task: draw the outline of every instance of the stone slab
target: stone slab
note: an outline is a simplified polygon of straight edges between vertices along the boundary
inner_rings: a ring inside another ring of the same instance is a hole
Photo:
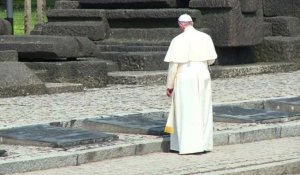
[[[290,117],[291,118],[300,115],[300,113],[290,113],[286,112],[272,111],[261,109],[252,109],[235,106],[219,106],[213,108],[214,117],[214,121],[228,122],[247,123],[245,122],[266,123],[279,122],[284,121],[288,121]]]
[[[165,52],[114,52],[105,52],[98,55],[99,58],[102,59],[110,60],[117,63],[121,71],[144,71],[163,70],[167,70],[168,68],[168,64],[163,61],[163,60],[165,56]]]
[[[108,34],[107,32],[108,28],[107,24],[102,21],[75,21],[77,22],[71,21],[66,21],[64,22],[49,22],[45,25],[43,26],[42,31],[42,35],[66,36],[76,36],[87,37],[91,40],[93,41],[102,40],[106,38]]]
[[[170,42],[173,38],[179,34],[180,34],[180,31],[176,28],[145,28],[145,24],[144,26],[136,26],[140,28],[134,28],[131,26],[127,26],[123,28],[112,28],[110,31],[110,39],[113,40],[137,41],[144,42],[142,41],[159,42]],[[198,30],[208,34],[212,33],[210,32],[212,31],[206,28],[197,28]],[[175,23],[171,24],[174,25],[174,24]]]
[[[209,0],[191,0],[189,3],[189,7],[194,9],[198,9],[202,12],[201,25],[203,27],[212,29],[212,37],[215,45],[219,47],[229,47],[252,46],[261,43],[263,38],[263,20],[262,1],[253,0],[249,1],[243,0],[217,0],[213,1]]]
[[[85,126],[84,127],[89,129],[90,130],[98,131],[117,132],[121,133],[140,134],[161,135],[165,134],[164,133],[164,129],[166,122],[166,116],[162,114],[153,114],[149,116],[144,116],[141,114],[132,114],[134,115],[122,116],[112,116],[104,118],[99,118],[87,119],[83,121],[83,122]]]
[[[27,66],[34,70],[42,70],[47,71],[42,75],[45,82],[62,83],[77,83],[81,84],[85,87],[91,88],[98,87],[105,87],[108,81],[107,70],[107,65],[105,62],[97,61],[68,61],[64,62],[26,62]]]
[[[18,52],[14,50],[6,50],[4,51],[0,51],[0,62],[5,62],[9,61],[16,62],[18,61]]]
[[[231,78],[244,76],[261,74],[268,73],[284,72],[295,71],[299,68],[293,63],[260,63],[258,64],[250,64],[230,66],[220,66],[216,65],[211,67],[211,76],[213,79],[220,78]],[[152,84],[159,85],[165,85],[167,76],[167,70],[162,70],[160,71],[120,71],[112,72],[108,73],[109,79],[109,84],[129,84],[154,85]]]
[[[0,97],[10,97],[14,96],[31,95],[44,94],[46,91],[44,83],[35,75],[33,71],[28,68],[24,63],[16,62],[0,62]]]
[[[77,21],[96,21],[107,20],[111,28],[163,28],[177,28],[177,20],[180,15],[186,13],[190,14],[194,21],[195,27],[200,27],[201,12],[196,9],[180,8],[182,9],[115,9],[111,10],[99,9],[55,9],[51,10],[47,13],[48,21],[51,22]]]
[[[30,60],[34,59],[43,60],[63,58],[70,58],[85,57],[94,56],[96,51],[96,45],[91,41],[87,38],[83,37],[59,36],[45,36],[41,35],[23,36],[9,36],[0,36],[0,51],[7,50],[17,50],[20,59],[30,59]]]
[[[11,35],[12,33],[12,28],[10,22],[4,19],[0,19],[0,35]]]
[[[1,143],[10,144],[31,145],[38,146],[61,147],[66,147],[84,144],[93,143],[105,142],[110,141],[117,140],[118,136],[111,134],[104,133],[98,132],[94,132],[58,127],[46,125],[34,125],[30,126],[27,126],[15,128],[0,130]]]
[[[55,5],[54,8],[57,9],[77,9],[81,6],[80,5],[78,1],[55,1]]]
[[[47,94],[62,93],[78,92],[82,92],[84,89],[83,85],[82,84],[68,83],[45,83],[45,85],[47,89]]]
[[[119,71],[117,72],[112,72],[108,73],[109,79],[109,84],[126,84],[149,85],[165,85],[165,84],[167,80],[167,71]]]
[[[298,63],[298,67],[300,64],[300,37],[289,37],[275,36],[273,37],[264,37],[264,39],[263,43],[256,46],[255,47],[256,61],[261,62],[279,62],[286,61]]]
[[[272,23],[272,35],[275,36],[300,36],[300,22],[299,18],[295,17],[283,16],[280,16],[276,17],[268,17],[263,19],[266,21]]]
[[[300,113],[300,97],[297,97],[293,98],[285,98],[273,100],[267,100],[264,104],[264,108],[267,110],[273,110],[289,112],[295,112]]]
[[[264,16],[270,17],[277,16],[294,16],[300,18],[300,10],[299,12],[300,6],[300,1],[298,0],[263,0],[263,6]]]
[[[94,9],[97,8],[101,9],[105,8],[110,9],[121,9],[125,8],[130,9],[135,8],[133,9],[144,8],[161,8],[178,7],[177,3],[181,1],[173,0],[121,0],[123,1],[117,0],[79,0],[79,1],[81,8],[90,8]]]

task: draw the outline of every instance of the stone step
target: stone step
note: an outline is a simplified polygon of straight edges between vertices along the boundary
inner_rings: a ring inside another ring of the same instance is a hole
[[[186,13],[190,14],[194,21],[195,27],[200,27],[200,21],[198,21],[201,17],[201,11],[194,9],[182,8],[180,9],[116,9],[112,10],[100,9],[56,9],[50,10],[47,14],[48,22],[53,22],[76,21],[96,21],[107,20],[110,28],[169,28],[177,28],[177,18],[182,14]]]
[[[172,0],[128,0],[124,1],[116,0],[78,0],[81,8],[94,9],[98,8],[101,9],[116,9],[133,8],[137,9],[144,8],[174,8],[178,7],[187,6],[188,3],[179,3],[182,1]]]
[[[100,132],[95,132],[79,130],[67,128],[58,127],[46,125],[33,125],[29,126],[26,126],[7,129],[0,130],[1,144],[6,144],[29,145],[37,146],[60,147],[68,147],[78,145],[93,143],[106,142],[116,140],[118,139],[118,136],[111,134],[104,133]]]
[[[171,41],[155,41],[147,40],[143,41],[139,40],[122,40],[112,39],[108,39],[106,40],[98,41],[94,41],[95,44],[99,46],[103,46],[103,45],[107,46],[107,45],[124,46],[169,46],[170,42]]]
[[[0,65],[0,97],[11,97],[15,96],[34,95],[38,95],[43,94],[47,91],[46,90],[44,83],[35,75],[33,71],[28,68],[24,63],[18,62],[14,62],[10,61],[8,62],[1,62]]]
[[[91,118],[83,120],[81,126],[85,129],[94,131],[118,133],[138,134],[157,135],[165,135],[164,130],[165,124],[169,113],[163,112],[149,112],[151,113],[131,114],[120,116],[108,116],[95,118]],[[285,112],[281,111],[275,111],[258,108],[247,107],[243,107],[235,105],[221,105],[217,106],[213,105],[213,114],[214,122],[237,123],[278,123],[296,120],[300,120],[300,112],[296,113]]]
[[[264,37],[264,41],[260,44],[255,47],[256,55],[256,60],[260,62],[280,62],[284,61],[291,62],[296,62],[300,67],[300,37],[290,37],[274,36],[272,37]]]
[[[258,63],[254,64],[241,65],[229,66],[211,66],[211,76],[213,79],[220,78],[230,78],[249,75],[253,75],[267,73],[285,72],[294,71],[298,70],[298,66],[293,63]],[[165,85],[167,76],[167,70],[163,71],[126,71],[112,72],[108,73],[109,79],[109,84],[135,84],[150,85],[156,84],[161,85]]]
[[[264,18],[265,21],[271,23],[272,25],[272,35],[275,36],[300,36],[300,19],[296,17],[284,16],[279,16],[275,17],[268,17]]]
[[[213,108],[213,111],[214,121],[219,122],[240,123],[274,123],[290,121],[295,120],[299,120],[300,118],[300,111],[299,113],[295,113],[280,111],[276,111],[264,109],[260,109],[248,108],[230,105],[225,105],[223,106],[218,106]]]
[[[117,45],[98,45],[98,49],[103,53],[104,52],[153,52],[164,51],[166,52],[168,48],[168,46],[135,46]]]
[[[47,94],[62,93],[76,92],[80,92],[84,90],[84,86],[82,84],[70,83],[45,83],[46,88],[47,90]]]
[[[78,61],[72,61],[50,62],[24,62],[28,67],[36,72],[41,78],[44,82],[61,83],[72,83],[81,84],[85,87],[89,88],[102,87],[106,87],[108,79],[107,72],[107,63],[101,60],[97,61],[89,60],[85,60],[88,58],[79,58]],[[116,66],[113,63],[112,66]],[[113,70],[119,70],[114,68]]]
[[[98,55],[98,58],[103,59],[110,60],[117,63],[121,71],[140,71],[165,70],[168,68],[168,64],[164,62],[163,62],[166,52],[103,52]]]
[[[16,62],[18,61],[18,52],[14,50],[3,50],[5,51],[0,51],[0,62],[5,62],[9,61]]]
[[[73,21],[65,21],[63,22],[49,22],[43,25],[40,35],[44,35],[63,36],[74,36],[87,37],[91,40],[93,41],[102,40],[106,38],[106,35],[108,35],[107,30],[108,27],[106,23],[102,21],[78,21],[74,23]]]
[[[295,112],[299,113],[300,111],[300,97],[297,97],[293,98],[285,98],[274,100],[269,100],[265,102],[264,107],[265,109],[272,110],[282,111],[289,112]]]
[[[95,44],[87,38],[83,37],[59,36],[45,36],[41,35],[25,36],[14,36],[2,35],[0,38],[0,51],[9,50],[16,50],[20,59],[23,60],[34,60],[36,61],[64,59],[68,58],[87,57],[93,56],[96,54],[97,48]]]

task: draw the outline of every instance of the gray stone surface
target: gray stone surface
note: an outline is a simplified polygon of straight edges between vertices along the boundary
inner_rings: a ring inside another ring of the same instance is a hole
[[[299,66],[300,64],[300,37],[286,37],[276,36],[274,37],[265,37],[263,43],[255,47],[256,55],[256,61],[261,62],[272,62],[277,61],[281,62],[284,61],[288,61],[298,63]]]
[[[14,50],[6,50],[4,51],[0,51],[0,62],[4,62],[11,61],[15,62],[18,61],[18,52]]]
[[[113,175],[118,174],[126,169],[126,174],[172,174],[176,175],[189,174],[218,175],[255,175],[259,174],[270,175],[295,174],[299,173],[300,168],[299,149],[299,137],[295,137],[293,138],[283,138],[251,143],[214,147],[214,149],[211,153],[203,154],[179,155],[175,153],[162,152],[140,156],[132,156],[98,162],[90,163],[85,165],[61,168],[26,173],[25,175],[50,175],[59,172],[63,175],[73,174],[90,175],[91,173],[109,175]]]
[[[273,122],[288,121],[289,119],[290,118],[295,116],[300,115],[300,113],[297,114],[285,112],[273,111],[266,110],[260,109],[252,109],[235,106],[219,106],[213,108],[214,117],[214,121],[225,122],[236,122],[241,123],[246,122],[267,123]]]
[[[28,95],[41,94],[45,93],[45,86],[43,82],[23,63],[15,62],[0,62],[0,97],[6,97],[17,96]]]
[[[264,16],[272,17],[275,16],[292,16],[299,17],[300,19],[300,10],[299,12],[300,5],[300,1],[298,0],[263,0]]]
[[[219,66],[215,65],[210,67],[211,71],[211,76],[213,79],[222,78],[229,78],[252,75],[268,73],[283,72],[287,72],[295,70],[298,70],[298,66],[293,63],[284,63],[269,63],[249,64],[245,65],[227,66]],[[109,84],[128,84],[149,85],[153,84],[160,85],[165,85],[166,83],[167,73],[166,69],[161,71],[116,71],[108,73],[109,79]]]
[[[214,1],[208,0],[191,0],[188,7],[193,8],[200,9],[202,16],[201,22],[203,27],[210,28],[212,31],[212,37],[216,46],[221,47],[229,47],[252,46],[261,43],[263,38],[263,18],[262,1],[253,1],[249,2],[244,0],[240,2],[239,0],[218,0]]]
[[[5,150],[0,150],[0,157],[4,157],[7,156],[7,151]]]
[[[108,73],[109,79],[109,84],[128,84],[147,85],[151,85],[156,84],[163,85],[166,83],[167,79],[167,72],[165,71],[137,71],[119,71],[117,72],[112,72]]]
[[[118,136],[111,134],[104,133],[98,132],[85,131],[72,129],[57,127],[46,125],[33,125],[31,126],[27,126],[15,128],[0,130],[1,143],[10,144],[32,145],[39,146],[62,147],[66,147],[78,145],[83,144],[114,141],[118,139]]]
[[[11,35],[12,33],[12,28],[10,22],[6,20],[2,19],[0,19],[0,35]]]
[[[83,57],[94,56],[96,51],[96,46],[93,42],[88,39],[84,37],[59,36],[45,36],[35,35],[33,36],[0,36],[0,50],[17,50],[19,55],[19,59],[35,59],[42,60],[46,59],[71,58]]]
[[[97,87],[105,87],[108,81],[107,70],[107,66],[105,62],[97,61],[68,61],[66,62],[27,62],[26,65],[34,70],[42,70],[47,71],[41,77],[45,82],[68,83],[79,83],[86,87],[92,88]]]
[[[159,70],[165,70],[168,68],[168,64],[164,62],[163,61],[165,54],[165,52],[126,52],[122,53],[118,52],[107,52],[105,53],[101,53],[101,54],[97,56],[102,59],[105,59],[113,61],[117,63],[121,71],[140,71]]]
[[[111,28],[128,28],[126,27],[135,28],[165,28],[169,27],[173,28],[177,28],[177,19],[181,14],[186,13],[190,14],[194,20],[196,27],[200,27],[201,20],[199,21],[201,17],[201,11],[194,9],[120,9],[116,10],[94,9],[54,9],[49,11],[47,15],[49,22],[62,21],[71,20],[69,21],[88,20],[95,20],[99,21],[108,19],[107,20]]]
[[[300,36],[300,22],[299,18],[295,17],[283,16],[280,16],[276,17],[270,17],[263,19],[266,21],[272,23],[272,35],[275,36]]]
[[[0,165],[0,174],[4,174],[21,173],[30,171],[35,170],[42,170],[52,168],[64,167],[69,166],[76,166],[77,164],[77,157],[79,157],[75,154],[71,154],[65,155],[58,154],[58,155],[50,157],[48,156],[40,157],[36,159],[28,159],[16,161],[12,162],[14,163],[9,162],[1,164]]]
[[[43,26],[42,33],[42,35],[46,35],[65,36],[76,36],[87,37],[91,40],[95,41],[100,40],[102,40],[106,38],[108,34],[107,33],[108,28],[107,24],[102,21],[75,21],[77,22],[71,21],[67,21],[69,22],[63,21],[65,22],[50,22]]]
[[[80,92],[84,90],[84,86],[82,84],[68,83],[45,83],[45,85],[47,89],[47,94],[62,93],[64,93],[69,92],[67,93],[74,92]]]
[[[294,98],[284,98],[276,100],[267,100],[264,104],[264,108],[268,110],[273,110],[289,112],[300,112],[300,97],[296,97]]]
[[[79,2],[81,6],[81,8],[104,8],[113,9],[132,8],[160,8],[179,7],[177,6],[183,4],[178,2],[180,2],[181,1],[173,0],[122,0],[124,1],[116,0],[79,0]]]
[[[57,9],[77,9],[81,6],[80,5],[78,1],[55,1],[55,5],[54,8]]]
[[[162,114],[148,116],[144,116],[141,114],[135,114],[137,115],[132,115],[119,117],[113,116],[105,118],[101,118],[87,119],[84,122],[85,126],[84,127],[89,129],[90,130],[98,131],[117,132],[121,133],[140,134],[161,135],[165,134],[164,133],[164,128],[166,121],[166,116]]]

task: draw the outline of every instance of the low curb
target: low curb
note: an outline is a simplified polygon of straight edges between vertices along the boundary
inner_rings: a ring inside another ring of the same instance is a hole
[[[19,160],[10,161],[0,164],[0,174],[22,173],[25,172],[54,168],[70,166],[75,166],[86,163],[105,160],[115,158],[129,156],[141,155],[156,152],[164,152],[168,151],[169,145],[169,136],[155,139],[139,141],[135,143],[127,144],[129,143],[124,144],[109,146],[87,150],[78,151],[71,153],[60,153],[56,155],[44,156]],[[227,131],[215,132],[214,137],[214,146],[245,143],[287,137],[300,136],[300,123],[283,123],[281,124],[277,124],[273,126],[265,126],[248,129],[244,129],[233,131]],[[296,162],[297,166],[300,162]]]

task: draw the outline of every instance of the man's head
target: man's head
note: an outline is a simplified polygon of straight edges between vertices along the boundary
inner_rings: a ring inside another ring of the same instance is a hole
[[[193,26],[193,21],[190,15],[186,14],[181,15],[178,19],[178,24],[181,30],[184,31],[186,27],[191,26]]]

